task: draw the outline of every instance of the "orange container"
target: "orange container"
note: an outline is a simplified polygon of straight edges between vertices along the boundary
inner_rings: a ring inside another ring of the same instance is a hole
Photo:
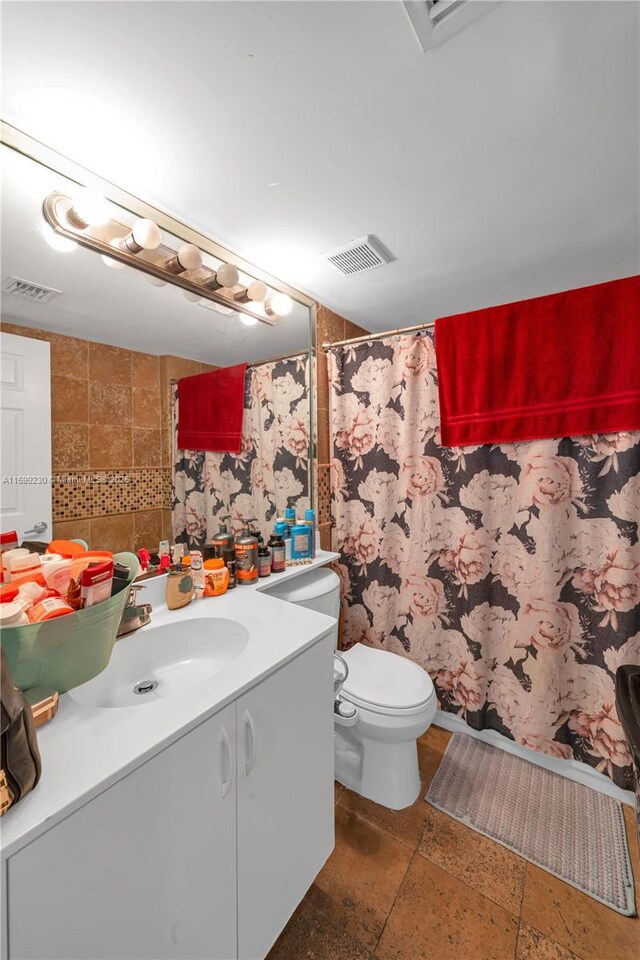
[[[204,566],[204,597],[213,597],[222,595],[227,591],[229,582],[229,571],[221,558],[206,560]]]
[[[86,548],[73,540],[52,540],[48,546],[46,552],[51,553],[56,553],[65,559],[70,558],[76,558],[87,553]]]
[[[30,624],[42,622],[73,613],[73,609],[66,601],[61,598],[49,597],[40,601],[30,608],[27,614]]]

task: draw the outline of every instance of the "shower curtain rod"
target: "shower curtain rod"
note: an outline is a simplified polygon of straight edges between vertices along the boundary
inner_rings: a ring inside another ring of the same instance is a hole
[[[306,355],[308,355],[308,350],[299,350],[294,353],[280,356],[260,361],[256,361],[248,364],[248,368],[252,368],[271,363],[292,359]]]
[[[402,328],[398,328],[378,333],[372,333],[352,338],[330,343],[323,343],[321,347],[325,350],[334,347],[338,347],[348,345],[395,336],[406,334],[434,327],[436,322],[434,321]]]

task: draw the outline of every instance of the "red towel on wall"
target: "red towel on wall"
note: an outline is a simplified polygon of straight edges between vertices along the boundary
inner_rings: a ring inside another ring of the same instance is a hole
[[[180,379],[178,383],[179,414],[178,423],[178,449],[202,450],[237,453],[241,450],[244,404],[246,363]]]
[[[640,276],[628,278],[436,320],[435,341],[438,372],[442,445],[448,447],[635,430],[640,430]]]

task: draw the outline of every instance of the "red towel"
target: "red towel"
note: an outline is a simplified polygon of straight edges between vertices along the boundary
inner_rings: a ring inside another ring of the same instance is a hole
[[[241,450],[244,404],[246,363],[180,379],[178,383],[179,414],[178,427],[178,449],[202,450],[237,453]]]
[[[436,320],[435,341],[438,372],[442,445],[448,447],[635,430],[640,430],[640,276],[618,280]]]

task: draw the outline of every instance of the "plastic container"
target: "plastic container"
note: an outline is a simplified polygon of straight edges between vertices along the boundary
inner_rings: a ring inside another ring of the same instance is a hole
[[[229,584],[229,571],[221,558],[217,558],[206,561],[204,573],[205,578],[204,593],[205,598],[223,595],[227,591]]]
[[[99,603],[104,602],[111,596],[114,564],[112,559],[97,564],[88,566],[83,572],[81,579],[81,596],[84,608],[93,606]]]
[[[69,586],[69,582],[72,575],[72,567],[73,561],[70,559],[62,559],[49,563],[44,563],[42,571],[44,578],[48,587],[56,590],[60,594],[65,595]]]
[[[312,531],[310,526],[304,523],[300,523],[293,527],[291,533],[291,559],[307,559],[311,557],[311,535]]]
[[[5,628],[11,626],[18,626],[28,624],[28,619],[22,605],[17,602],[0,603],[0,627]]]
[[[63,616],[72,614],[74,610],[65,600],[59,597],[48,597],[34,604],[29,610],[27,614],[28,619],[31,624],[43,622]]]
[[[0,633],[0,640],[16,685],[24,689],[42,686],[63,693],[91,679],[102,671],[109,662],[129,590],[123,590],[105,602],[70,615],[37,624],[3,627]],[[116,559],[130,569],[129,585],[140,571],[137,558],[131,553],[116,554]]]
[[[39,554],[29,553],[25,556],[16,556],[17,551],[11,551],[6,554],[5,569],[7,570],[9,579],[12,582],[23,577],[30,577],[41,572],[42,565]]]
[[[271,552],[269,548],[264,546],[260,546],[258,552],[258,573],[260,578],[271,576]]]
[[[73,540],[54,540],[49,543],[46,552],[58,554],[64,558],[75,558],[87,552],[84,541],[80,542]]]

